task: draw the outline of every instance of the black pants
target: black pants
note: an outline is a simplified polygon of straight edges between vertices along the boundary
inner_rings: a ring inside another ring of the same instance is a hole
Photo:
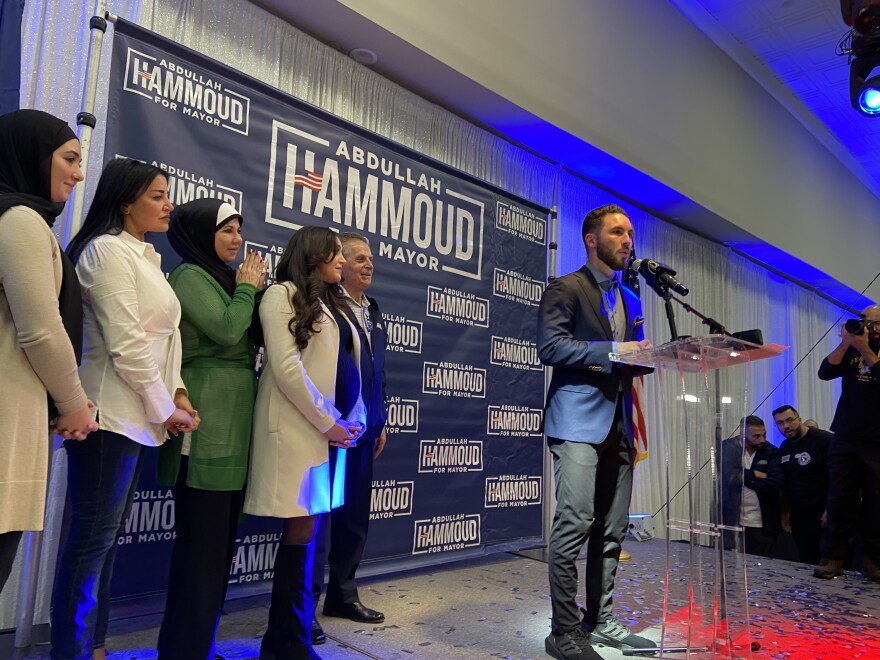
[[[827,510],[827,526],[821,542],[822,556],[834,559],[846,560],[857,537],[861,537],[863,554],[880,563],[880,530],[877,523],[880,517],[880,442],[851,441],[836,435],[828,451],[828,462],[830,482]]]
[[[744,527],[744,537],[745,547],[744,551],[748,554],[761,556],[769,558],[774,556],[777,534],[766,535],[763,528],[751,527]]]
[[[334,607],[359,601],[355,576],[362,558],[367,539],[371,504],[374,442],[361,442],[353,448],[346,450],[345,504],[329,513],[321,516],[316,536],[312,590],[316,605],[324,583],[324,565],[329,563],[329,579],[326,591],[325,604]]]
[[[0,592],[1,594],[9,576],[15,559],[19,543],[22,535],[22,531],[13,531],[0,534]]]
[[[815,565],[819,563],[821,556],[820,546],[823,530],[821,519],[824,508],[824,504],[820,507],[799,507],[791,506],[790,511],[790,524],[793,538],[797,548],[799,562]]]
[[[211,491],[193,488],[186,485],[188,458],[183,456],[175,489],[175,521],[176,535],[171,560],[166,606],[157,644],[158,657],[164,660],[213,660],[215,636],[226,594],[241,505],[241,491]]]

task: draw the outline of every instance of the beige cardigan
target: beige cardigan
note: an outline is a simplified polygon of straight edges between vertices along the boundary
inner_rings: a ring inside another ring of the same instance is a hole
[[[35,211],[18,205],[0,216],[0,370],[0,427],[3,431],[0,441],[0,532],[42,529],[44,513],[48,467],[48,410],[46,394],[48,389],[60,413],[76,412],[86,406],[87,398],[78,378],[74,352],[58,311],[58,297],[62,276],[60,246],[46,223]]]

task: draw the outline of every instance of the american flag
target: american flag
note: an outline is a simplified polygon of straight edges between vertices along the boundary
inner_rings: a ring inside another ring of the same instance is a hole
[[[645,418],[642,405],[645,399],[643,388],[643,376],[638,376],[633,381],[632,391],[633,405],[633,412],[632,416],[633,424],[635,456],[635,463],[647,458],[648,452]],[[622,283],[629,288],[640,298],[640,285],[637,272],[630,267],[636,258],[635,249],[633,249],[626,267],[623,272]]]
[[[323,175],[311,171],[307,171],[307,176],[298,175],[294,177],[293,186],[300,185],[317,192],[322,189]]]
[[[146,80],[151,80],[152,78],[152,74],[150,71],[146,70],[141,70],[138,72],[138,76]]]

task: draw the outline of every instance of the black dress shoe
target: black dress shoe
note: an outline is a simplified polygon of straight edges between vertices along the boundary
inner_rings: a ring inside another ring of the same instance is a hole
[[[353,621],[365,623],[375,624],[384,622],[385,618],[383,613],[377,611],[366,607],[359,601],[356,601],[352,603],[343,604],[336,606],[329,606],[325,603],[323,610],[324,616],[349,619]]]
[[[311,630],[311,639],[313,645],[318,645],[326,643],[327,638],[320,623],[315,619],[313,619]]]

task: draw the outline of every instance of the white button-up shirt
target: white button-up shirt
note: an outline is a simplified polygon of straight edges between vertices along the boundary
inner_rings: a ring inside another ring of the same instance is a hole
[[[173,398],[176,389],[184,387],[180,377],[182,350],[178,326],[181,314],[180,305],[161,268],[161,258],[152,245],[124,232],[117,235],[103,235],[90,242],[80,255],[76,268],[82,287],[84,307],[84,351],[80,374],[84,389],[97,408],[101,428],[123,435],[142,445],[160,446],[167,438],[163,422],[176,410]]]

